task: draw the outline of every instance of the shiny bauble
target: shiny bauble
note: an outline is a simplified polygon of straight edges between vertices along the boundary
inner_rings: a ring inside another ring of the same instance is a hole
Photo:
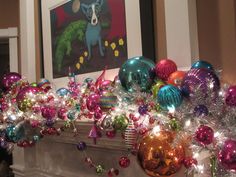
[[[172,85],[166,85],[161,88],[158,93],[157,100],[162,109],[167,110],[174,109],[180,106],[183,100],[183,98],[180,90],[176,87]]]
[[[231,139],[227,139],[229,140],[226,140],[222,148],[219,153],[218,158],[219,161],[222,166],[227,170],[234,172],[236,172],[236,140]]]
[[[148,92],[151,87],[154,81],[155,75],[155,69],[154,71],[155,66],[154,62],[146,58],[141,56],[142,57],[135,57],[127,60],[122,66],[119,71],[119,77],[121,84],[125,90],[126,90],[132,93],[133,92],[135,92],[137,88],[144,92]]]
[[[198,105],[194,108],[194,112],[193,112],[196,117],[200,117],[207,116],[209,112],[207,107],[204,105]]]
[[[166,84],[162,81],[160,80],[158,80],[152,87],[151,89],[153,97],[156,98],[159,91],[161,87],[162,87]]]
[[[68,90],[70,89],[64,88],[59,88],[56,92],[57,95],[61,97],[65,97],[70,95],[72,93]]]
[[[108,80],[104,80],[100,82],[102,83],[99,84],[99,89],[102,90],[109,90],[107,89],[111,88],[112,84],[112,81]]]
[[[186,73],[187,72],[181,71],[176,71],[172,73],[168,78],[167,83],[177,87],[181,86],[182,81]]]
[[[36,104],[37,100],[36,101],[37,94],[38,94],[42,91],[39,88],[30,86],[28,86],[23,88],[22,88],[19,92],[16,97],[16,101],[19,109],[24,112],[31,110],[34,105]]]
[[[130,163],[130,159],[126,156],[122,156],[119,160],[119,163],[120,167],[125,168],[129,167]]]
[[[201,60],[196,61],[192,66],[191,69],[198,68],[203,68],[207,69],[214,70],[213,67],[209,62]]]
[[[51,85],[50,81],[44,78],[40,79],[37,83],[37,86],[43,90],[43,91],[47,92],[52,88]]]
[[[166,131],[163,130],[155,134],[145,136],[140,142],[137,157],[140,164],[143,169],[149,176],[154,177],[159,177],[170,176],[176,173],[180,170],[185,154],[184,148],[181,143],[175,144],[175,147],[173,144],[176,136],[174,132]]]
[[[43,106],[41,109],[42,117],[46,119],[51,119],[55,118],[57,112],[55,107],[51,106]]]
[[[111,115],[107,115],[102,121],[100,126],[103,130],[110,131],[114,130],[114,129],[112,125],[113,123],[113,119]]]
[[[195,140],[200,144],[203,146],[204,146],[208,145],[212,143],[214,138],[214,132],[212,128],[204,125],[201,125],[197,130],[195,133]]]
[[[21,79],[21,75],[15,72],[10,72],[12,73],[4,74],[2,81],[2,84],[5,89],[10,89],[13,84],[14,84]]]
[[[100,107],[103,111],[107,111],[112,108],[116,106],[117,104],[117,96],[115,95],[110,91],[102,91],[100,95],[99,105]]]
[[[190,101],[196,101],[196,93],[201,94],[201,97],[205,99],[210,98],[215,95],[217,95],[218,92],[220,88],[220,83],[219,79],[215,73],[211,70],[203,68],[199,68],[201,69],[192,69],[187,72],[183,80],[181,87],[183,94],[187,97],[189,97]]]
[[[118,131],[123,131],[127,128],[129,121],[129,119],[125,116],[127,115],[121,114],[123,115],[118,115],[114,117],[113,124],[112,124],[114,129]]]
[[[94,94],[89,95],[86,100],[87,109],[92,112],[93,112],[99,107],[99,103],[100,97],[98,94],[94,93]]]
[[[23,125],[11,125],[6,128],[6,133],[7,139],[8,141],[16,143],[17,142],[22,139],[25,135],[25,130],[23,126]]]
[[[236,107],[236,85],[232,86],[231,86],[227,89],[226,94],[226,96],[225,101],[226,105],[233,107]]]
[[[81,141],[76,145],[78,150],[81,151],[82,151],[86,150],[87,146],[85,142]]]
[[[163,59],[159,61],[156,65],[155,69],[157,77],[165,81],[166,81],[171,74],[176,71],[177,71],[177,66],[175,62],[169,59]]]

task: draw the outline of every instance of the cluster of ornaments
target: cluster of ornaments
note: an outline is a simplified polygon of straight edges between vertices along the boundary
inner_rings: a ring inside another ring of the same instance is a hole
[[[60,135],[66,129],[71,128],[77,136],[76,121],[82,120],[93,121],[93,125],[87,136],[96,144],[99,138],[104,135],[110,138],[115,138],[117,133],[121,134],[129,153],[137,156],[138,162],[147,175],[154,177],[169,176],[176,174],[183,165],[187,170],[186,174],[194,172],[201,173],[197,154],[204,150],[208,150],[211,155],[211,163],[207,169],[215,177],[221,173],[236,173],[236,133],[234,129],[236,122],[236,86],[221,87],[219,77],[210,63],[200,60],[193,64],[189,71],[178,71],[175,62],[169,59],[160,60],[157,64],[144,57],[135,57],[126,61],[119,70],[119,74],[113,81],[105,79],[105,69],[95,81],[90,78],[86,78],[83,83],[77,83],[75,74],[69,73],[69,81],[67,87],[54,90],[48,79],[42,79],[38,82],[30,84],[17,73],[10,73],[5,75],[2,81],[4,88],[3,96],[0,101],[1,116],[0,123],[0,147],[8,148],[15,144],[21,147],[31,147],[46,135]],[[111,167],[108,171],[102,164],[95,164],[91,158],[86,156],[84,161],[100,175],[106,173],[110,177],[119,175],[119,169]],[[131,162],[128,156],[121,156],[118,163],[121,168],[127,168]],[[77,147],[78,151],[85,151],[87,147],[86,142],[78,142]],[[55,126],[59,120],[65,124],[59,128]]]

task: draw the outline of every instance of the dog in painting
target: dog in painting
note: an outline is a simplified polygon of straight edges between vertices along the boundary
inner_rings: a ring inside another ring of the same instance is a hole
[[[88,59],[92,58],[91,57],[92,47],[98,44],[99,48],[100,55],[103,56],[104,56],[103,45],[102,47],[101,30],[101,26],[99,20],[99,14],[100,14],[103,3],[103,0],[98,0],[95,2],[90,4],[86,4],[82,3],[81,6],[82,11],[87,18],[88,19],[88,23],[86,29],[85,35],[87,48],[88,50]]]

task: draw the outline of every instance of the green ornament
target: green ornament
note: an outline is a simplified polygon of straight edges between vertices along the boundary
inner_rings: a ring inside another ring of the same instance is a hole
[[[36,82],[32,82],[30,85],[30,86],[35,87],[37,87],[37,83]]]
[[[81,108],[79,104],[76,104],[75,107],[78,112],[80,112]]]
[[[129,119],[125,116],[127,115],[122,114],[124,115],[119,115],[115,116],[114,120],[112,125],[114,129],[119,131],[123,131],[127,128],[129,121]]]
[[[182,128],[181,127],[179,123],[179,121],[178,121],[174,118],[172,119],[171,119],[169,124],[172,130],[177,131],[178,131]]]
[[[101,165],[97,165],[96,168],[96,172],[98,175],[102,175],[105,170],[103,166]]]
[[[159,80],[152,86],[151,90],[152,90],[153,97],[156,98],[159,91],[161,87],[163,87],[165,84],[163,81]]]
[[[76,111],[74,110],[70,110],[72,111],[69,111],[67,115],[68,119],[72,121],[73,120],[75,119],[76,115]]]
[[[40,138],[38,135],[34,135],[33,137],[33,141],[36,142],[37,142],[41,139]]]

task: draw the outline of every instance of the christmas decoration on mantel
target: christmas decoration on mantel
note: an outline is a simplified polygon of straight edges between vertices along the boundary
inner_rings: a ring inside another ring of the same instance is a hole
[[[126,61],[119,70],[119,74],[113,81],[105,79],[105,69],[95,82],[92,78],[85,79],[83,83],[78,83],[73,73],[69,73],[68,87],[55,90],[47,79],[42,79],[36,83],[29,83],[17,73],[10,73],[5,75],[2,81],[5,91],[0,101],[1,110],[0,139],[0,146],[11,150],[14,144],[24,148],[32,146],[45,136],[54,135],[60,135],[66,129],[72,128],[76,139],[78,132],[76,126],[77,121],[85,120],[94,122],[88,134],[88,138],[96,144],[101,136],[106,136],[114,139],[118,133],[122,135],[127,149],[127,155],[121,157],[117,163],[122,168],[128,168],[131,162],[129,156],[135,155],[140,166],[151,177],[172,176],[178,172],[183,165],[186,169],[186,177],[196,173],[214,177],[235,175],[236,167],[236,86],[224,84],[220,86],[219,73],[215,71],[211,64],[200,60],[193,64],[189,71],[178,71],[175,63],[169,59],[164,59],[155,64],[150,60],[143,57],[135,57]],[[95,163],[90,156],[86,154],[87,144],[80,140],[77,145],[77,149],[85,154],[85,161],[98,175],[105,174],[110,177],[119,175],[119,170],[112,167],[104,167],[102,163]],[[207,151],[209,155],[209,161],[200,161],[202,151]],[[60,127],[56,126],[58,121],[64,121],[64,125]]]

